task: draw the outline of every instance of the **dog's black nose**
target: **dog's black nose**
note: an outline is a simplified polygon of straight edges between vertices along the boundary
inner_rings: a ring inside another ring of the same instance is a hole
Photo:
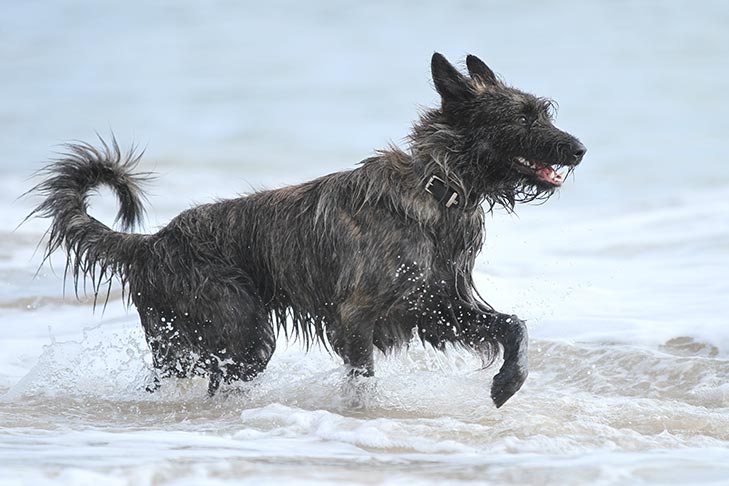
[[[585,146],[581,143],[578,140],[576,143],[572,145],[572,154],[574,158],[576,163],[580,162],[584,156],[587,150]]]

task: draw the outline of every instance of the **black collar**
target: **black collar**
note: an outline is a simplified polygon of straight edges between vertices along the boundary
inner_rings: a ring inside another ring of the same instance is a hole
[[[427,178],[424,186],[424,190],[435,198],[439,203],[444,205],[447,208],[454,208],[465,209],[466,203],[463,193],[457,189],[454,181],[450,180],[447,182],[442,178],[433,174]]]

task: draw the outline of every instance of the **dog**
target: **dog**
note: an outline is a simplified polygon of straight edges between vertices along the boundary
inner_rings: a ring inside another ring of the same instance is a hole
[[[251,380],[265,369],[275,349],[277,332],[282,329],[309,344],[318,340],[342,358],[352,377],[374,375],[373,348],[386,352],[408,345],[415,333],[422,341],[442,350],[448,343],[476,352],[490,365],[503,349],[503,364],[493,379],[490,396],[498,408],[520,389],[527,376],[528,333],[524,322],[514,315],[499,313],[476,292],[472,275],[475,259],[483,245],[485,211],[499,205],[513,211],[516,203],[547,199],[561,186],[564,179],[582,160],[586,150],[577,138],[553,126],[553,102],[507,86],[483,61],[472,55],[466,56],[467,76],[437,52],[431,58],[432,79],[441,102],[438,108],[427,110],[413,126],[407,152],[392,146],[361,162],[357,168],[328,175],[301,184],[203,205],[184,211],[153,235],[129,233],[143,218],[142,186],[149,174],[134,172],[141,156],[132,151],[122,153],[116,140],[95,147],[85,143],[68,144],[68,152],[42,170],[45,179],[30,191],[43,199],[28,217],[51,218],[44,261],[56,250],[65,249],[67,274],[74,282],[77,295],[80,281],[92,281],[95,295],[114,278],[120,279],[125,295],[137,309],[151,351],[156,375],[152,390],[166,377],[209,376],[208,394],[215,394],[221,383]],[[117,232],[87,214],[89,192],[102,184],[112,187],[120,201]]]

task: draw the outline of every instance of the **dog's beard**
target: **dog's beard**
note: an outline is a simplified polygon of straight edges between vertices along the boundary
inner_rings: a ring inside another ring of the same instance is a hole
[[[512,193],[513,200],[517,203],[525,203],[537,201],[544,202],[557,191],[558,186],[549,186],[543,183],[535,183],[531,181],[523,181],[521,184],[517,184],[513,189]]]
[[[512,211],[517,203],[543,202],[550,198],[557,190],[559,186],[554,185],[539,181],[532,177],[513,171],[509,170],[504,178],[499,181],[490,181],[484,194],[485,202],[492,208],[498,205]]]

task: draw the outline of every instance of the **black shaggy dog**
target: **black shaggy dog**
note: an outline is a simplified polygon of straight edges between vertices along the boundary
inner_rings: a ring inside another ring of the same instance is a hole
[[[146,175],[132,172],[140,158],[131,152],[123,156],[115,141],[98,149],[86,144],[70,145],[68,153],[45,169],[46,179],[33,189],[45,198],[31,215],[52,218],[45,258],[62,246],[68,255],[67,267],[78,291],[79,280],[92,280],[95,293],[113,277],[119,278],[139,313],[159,377],[209,375],[209,394],[214,394],[222,381],[250,380],[265,369],[275,349],[276,328],[290,326],[307,344],[316,339],[335,350],[354,375],[373,376],[373,347],[386,351],[408,344],[415,330],[422,340],[440,349],[450,342],[476,351],[490,364],[502,347],[504,363],[492,383],[491,398],[500,407],[521,387],[527,376],[527,328],[516,316],[498,313],[477,295],[471,273],[483,241],[484,205],[513,208],[515,203],[549,197],[562,183],[564,175],[580,162],[586,149],[575,137],[554,127],[551,102],[507,86],[477,57],[467,56],[468,77],[463,75],[438,53],[432,56],[432,79],[442,100],[441,107],[426,112],[411,130],[409,152],[391,148],[363,161],[358,168],[328,175],[302,184],[195,207],[180,214],[156,234],[144,235],[112,230],[87,214],[89,191],[103,183],[113,188],[120,199],[119,219],[124,230],[135,227],[143,215],[140,186]]]

